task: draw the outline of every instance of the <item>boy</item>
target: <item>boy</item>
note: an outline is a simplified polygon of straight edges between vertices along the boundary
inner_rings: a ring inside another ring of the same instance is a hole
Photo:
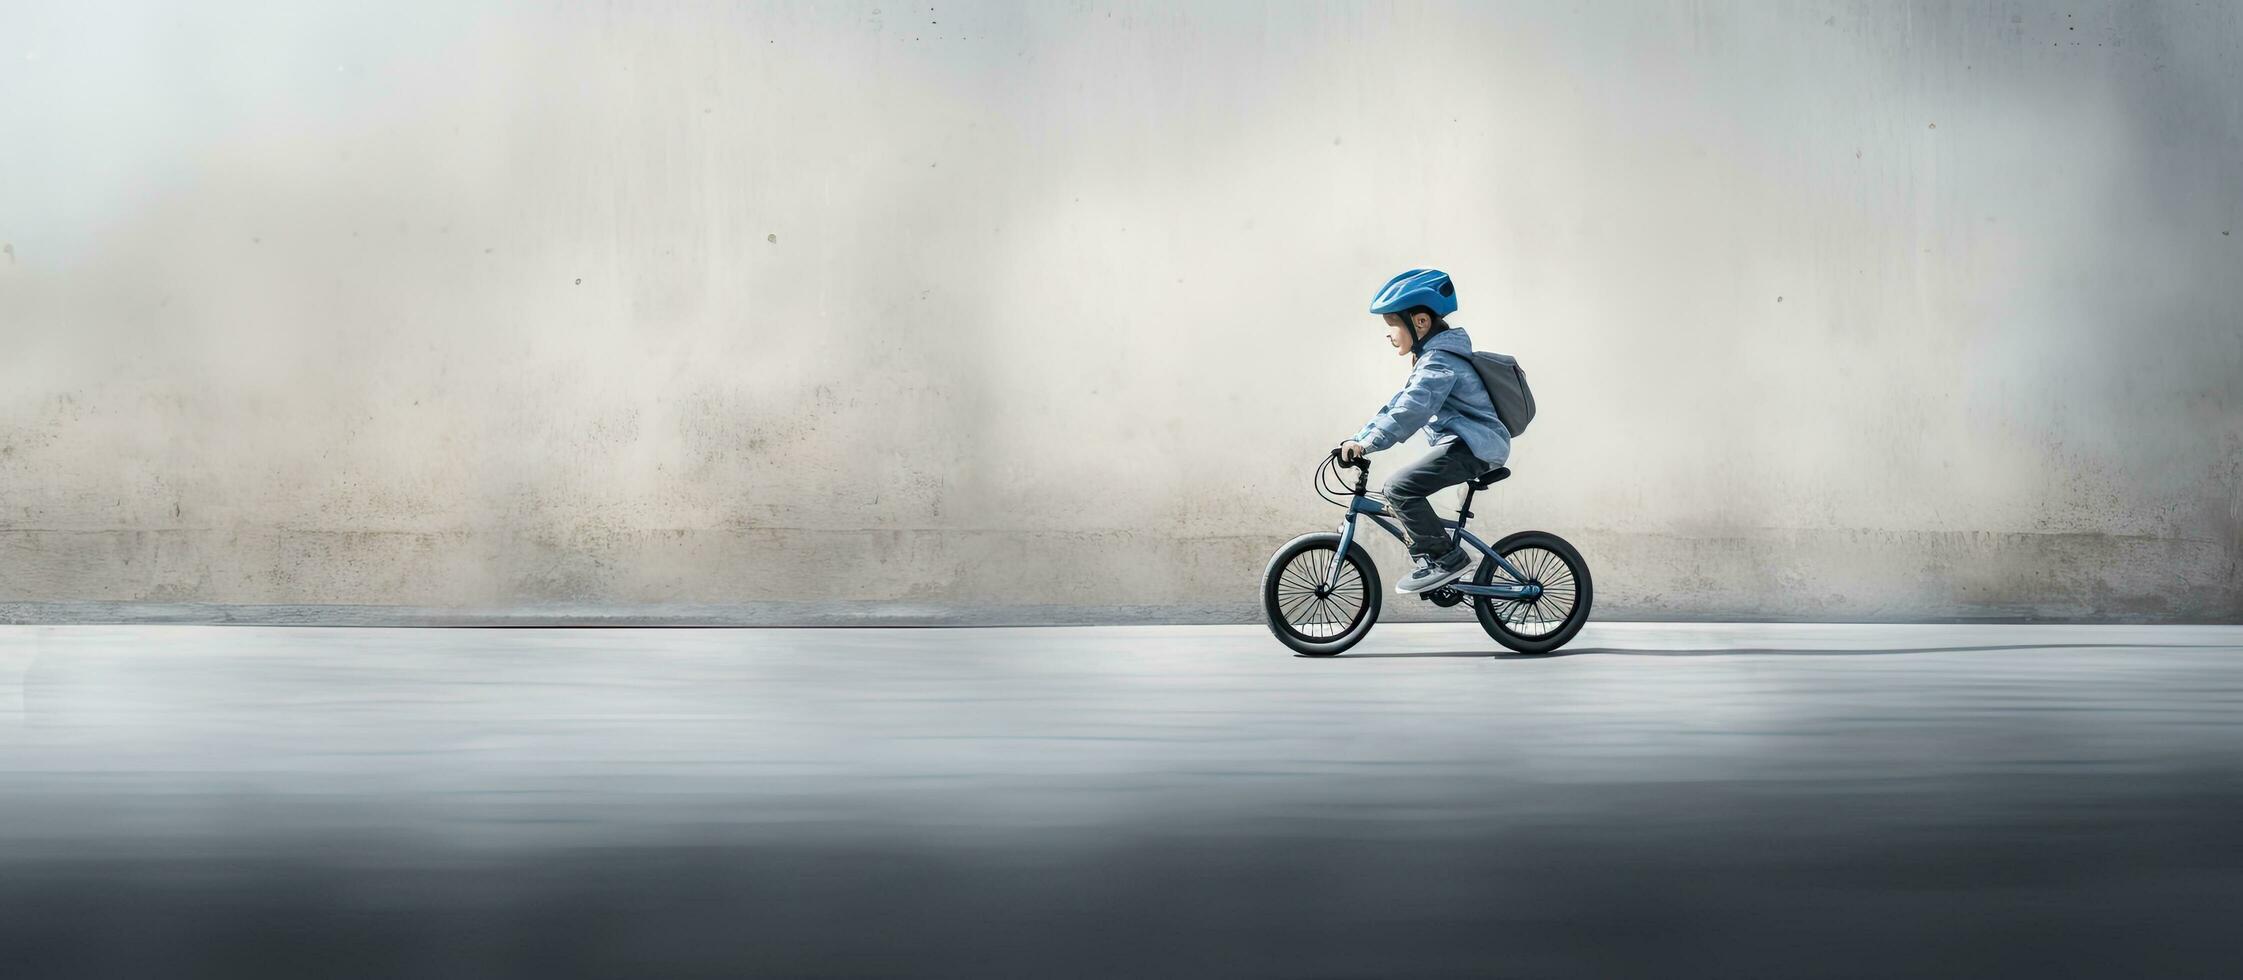
[[[1402,524],[1416,569],[1395,586],[1398,593],[1415,593],[1441,587],[1463,576],[1472,565],[1470,550],[1453,544],[1427,496],[1440,489],[1464,483],[1502,465],[1508,457],[1511,436],[1495,413],[1492,399],[1471,363],[1472,345],[1467,333],[1444,322],[1458,307],[1451,278],[1439,270],[1413,269],[1392,278],[1375,296],[1369,312],[1383,316],[1391,346],[1412,358],[1413,368],[1404,386],[1356,435],[1339,446],[1343,458],[1352,461],[1398,443],[1422,425],[1433,448],[1428,455],[1391,475],[1382,493]]]

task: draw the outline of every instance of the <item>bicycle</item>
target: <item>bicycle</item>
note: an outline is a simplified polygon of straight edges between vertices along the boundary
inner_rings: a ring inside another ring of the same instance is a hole
[[[1376,567],[1355,535],[1358,517],[1366,517],[1399,540],[1406,540],[1383,499],[1368,492],[1369,460],[1345,461],[1335,449],[1314,471],[1318,495],[1348,511],[1339,530],[1304,534],[1283,545],[1271,558],[1263,574],[1262,597],[1267,626],[1281,643],[1300,654],[1319,657],[1339,654],[1363,639],[1377,619],[1383,594]],[[1456,520],[1442,520],[1457,541],[1484,556],[1469,585],[1458,581],[1418,595],[1446,609],[1470,599],[1482,628],[1498,643],[1519,653],[1546,654],[1569,642],[1586,621],[1593,598],[1589,569],[1575,548],[1555,533],[1521,530],[1490,546],[1465,529],[1474,495],[1511,475],[1505,466],[1470,480]],[[1360,470],[1351,490],[1339,471],[1350,467]]]

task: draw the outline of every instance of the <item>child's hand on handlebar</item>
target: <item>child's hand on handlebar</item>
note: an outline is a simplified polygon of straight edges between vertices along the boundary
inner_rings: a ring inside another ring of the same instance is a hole
[[[1366,457],[1369,451],[1361,443],[1351,440],[1339,444],[1338,451],[1340,458],[1345,462],[1351,463],[1360,461]]]

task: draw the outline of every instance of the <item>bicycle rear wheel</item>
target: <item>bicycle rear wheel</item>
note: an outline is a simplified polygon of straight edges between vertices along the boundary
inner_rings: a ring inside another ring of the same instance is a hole
[[[1526,531],[1509,535],[1494,545],[1494,550],[1525,576],[1517,579],[1492,560],[1483,559],[1473,581],[1477,585],[1539,585],[1539,593],[1533,599],[1511,600],[1475,595],[1474,610],[1484,630],[1501,645],[1518,652],[1533,654],[1550,653],[1570,640],[1587,621],[1593,597],[1592,584],[1588,567],[1575,548],[1561,538],[1548,532]]]
[[[1287,647],[1307,656],[1336,655],[1363,639],[1377,619],[1382,591],[1376,567],[1361,545],[1352,543],[1335,579],[1331,573],[1341,536],[1334,531],[1301,535],[1277,550],[1266,567],[1262,583],[1262,600],[1268,629]]]

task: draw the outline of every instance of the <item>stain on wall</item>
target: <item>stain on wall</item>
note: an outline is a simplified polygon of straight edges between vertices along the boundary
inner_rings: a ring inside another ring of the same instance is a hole
[[[2243,19],[2226,4],[1381,5],[1084,4],[398,4],[310,7],[21,4],[0,13],[0,241],[0,601],[457,605],[845,602],[1115,608],[1116,618],[1249,604],[1263,557],[1286,537],[1335,519],[1308,487],[1309,468],[1401,381],[1365,299],[1394,270],[1436,263],[1458,276],[1462,328],[1529,366],[1543,410],[1481,521],[1559,531],[1584,546],[1610,617],[2243,619],[2243,129]]]

